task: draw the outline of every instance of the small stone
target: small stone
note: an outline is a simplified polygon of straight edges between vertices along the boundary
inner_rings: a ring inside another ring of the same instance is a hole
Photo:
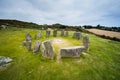
[[[89,38],[87,33],[83,38],[83,46],[84,46],[87,51],[89,47]]]
[[[54,29],[53,34],[54,37],[58,36],[57,35],[57,29]]]
[[[2,25],[0,26],[2,29],[6,29],[8,27],[6,25]]]
[[[31,35],[28,33],[26,35],[26,41],[32,41]]]
[[[41,32],[39,30],[38,33],[38,38],[42,38]]]
[[[50,37],[50,30],[48,28],[46,31],[46,37]]]
[[[1,69],[8,66],[8,64],[10,64],[13,60],[12,59],[8,57],[0,56],[0,69]]]
[[[64,36],[64,30],[61,30],[61,36]]]
[[[65,36],[68,36],[69,34],[69,32],[67,30],[65,33]]]
[[[36,41],[34,45],[34,49],[33,52],[34,54],[39,52],[40,50],[40,46],[41,42],[40,41]]]

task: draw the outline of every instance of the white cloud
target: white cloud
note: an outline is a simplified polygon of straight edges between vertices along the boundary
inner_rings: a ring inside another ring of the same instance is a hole
[[[115,25],[120,26],[120,25],[118,22],[118,20],[120,20],[120,13],[119,9],[120,5],[120,0],[84,0],[10,0],[5,0],[0,4],[4,4],[0,6],[0,14],[1,12],[0,18],[7,18],[24,20],[38,23],[43,24],[49,24],[60,23],[68,25],[81,25],[88,24],[95,25],[99,24],[106,25]],[[118,17],[116,20],[115,16]]]

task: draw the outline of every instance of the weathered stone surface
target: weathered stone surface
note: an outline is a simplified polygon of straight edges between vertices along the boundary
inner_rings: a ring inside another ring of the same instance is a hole
[[[54,29],[53,34],[54,37],[58,36],[57,35],[57,29]]]
[[[65,36],[68,36],[69,34],[69,32],[67,30],[65,33]]]
[[[61,36],[64,36],[64,30],[61,30]]]
[[[0,56],[0,69],[1,69],[8,66],[9,65],[10,65],[13,60],[12,59],[8,57]]]
[[[47,58],[49,59],[53,59],[54,57],[54,50],[50,40],[48,40],[43,42],[42,43],[42,55]]]
[[[27,46],[27,41],[23,41],[23,46]]]
[[[40,50],[40,46],[41,42],[40,41],[36,41],[34,45],[34,49],[33,52],[34,54],[39,52]]]
[[[83,38],[83,45],[87,51],[88,47],[89,49],[89,38],[87,33]]]
[[[39,30],[38,33],[38,38],[42,38],[41,32]]]
[[[81,32],[74,32],[73,37],[74,38],[78,39],[78,40],[82,38],[82,36]]]
[[[58,54],[62,57],[79,57],[80,55],[81,54],[82,54],[83,49],[84,51],[84,46],[75,46],[73,47],[61,48],[60,50],[60,54]]]
[[[32,41],[26,41],[26,46],[28,51],[32,50],[31,45],[32,47]]]
[[[49,37],[50,35],[50,30],[48,28],[46,31],[46,37]]]
[[[26,41],[32,41],[31,35],[28,33],[26,35]]]

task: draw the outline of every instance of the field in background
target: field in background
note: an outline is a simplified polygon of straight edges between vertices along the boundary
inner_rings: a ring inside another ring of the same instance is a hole
[[[102,35],[112,37],[110,38],[115,38],[113,37],[120,39],[120,33],[118,32],[108,31],[96,29],[87,29],[88,31],[97,35],[101,35],[102,37]]]
[[[120,42],[112,41],[113,40],[104,39],[94,35],[90,34],[89,33],[90,41],[90,48],[87,52],[86,50],[87,55],[82,55],[78,58],[62,58],[61,63],[57,63],[56,58],[55,56],[54,59],[55,60],[49,60],[43,57],[42,57],[41,53],[42,53],[40,50],[39,54],[34,55],[31,50],[29,53],[22,45],[22,43],[25,39],[25,36],[28,31],[32,36],[33,40],[33,42],[32,49],[35,42],[34,37],[34,35],[38,33],[38,30],[31,29],[15,28],[16,27],[12,28],[12,27],[6,30],[1,30],[0,33],[0,56],[7,56],[13,59],[13,64],[7,69],[3,71],[0,71],[0,80],[120,80]],[[43,30],[41,31],[43,38],[38,39],[41,41],[49,40],[60,39],[67,41],[69,44],[70,45],[74,45],[74,46],[78,45],[82,45],[82,41],[80,40],[81,41],[72,38],[73,33],[74,32],[70,31],[69,37],[60,37],[62,36],[54,37],[52,35],[48,38],[45,37],[45,31]],[[55,53],[56,55],[59,49],[59,46],[55,45],[54,46],[55,50]],[[59,34],[60,36],[60,31]]]

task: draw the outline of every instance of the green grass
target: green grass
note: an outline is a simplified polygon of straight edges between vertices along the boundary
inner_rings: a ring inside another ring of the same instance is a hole
[[[0,72],[0,80],[120,80],[120,42],[113,41],[111,40],[103,39],[94,35],[90,34],[89,33],[90,41],[90,48],[87,52],[86,50],[87,55],[82,55],[78,58],[63,58],[61,62],[62,63],[57,63],[56,58],[55,56],[54,60],[50,60],[43,57],[42,57],[41,52],[40,50],[39,54],[35,55],[31,52],[33,51],[28,52],[25,47],[22,46],[22,42],[25,40],[25,36],[28,31],[32,36],[33,40],[33,43],[32,48],[33,46],[35,41],[34,39],[34,35],[38,33],[38,30],[29,29],[17,28],[10,28],[7,30],[1,30],[0,33],[0,56],[7,56],[12,58],[13,60],[13,64],[7,69]],[[76,40],[72,38],[73,32],[70,32],[70,33],[69,37],[61,37],[59,36],[55,38],[60,38],[65,40],[72,46],[82,45],[82,41]],[[45,31],[41,31],[43,36],[43,38],[39,39],[41,41],[48,40],[50,39],[51,40],[55,39],[52,36],[48,38],[45,37]],[[56,55],[59,49],[59,47],[58,46],[54,46],[55,48]],[[59,34],[60,36],[60,31]]]

